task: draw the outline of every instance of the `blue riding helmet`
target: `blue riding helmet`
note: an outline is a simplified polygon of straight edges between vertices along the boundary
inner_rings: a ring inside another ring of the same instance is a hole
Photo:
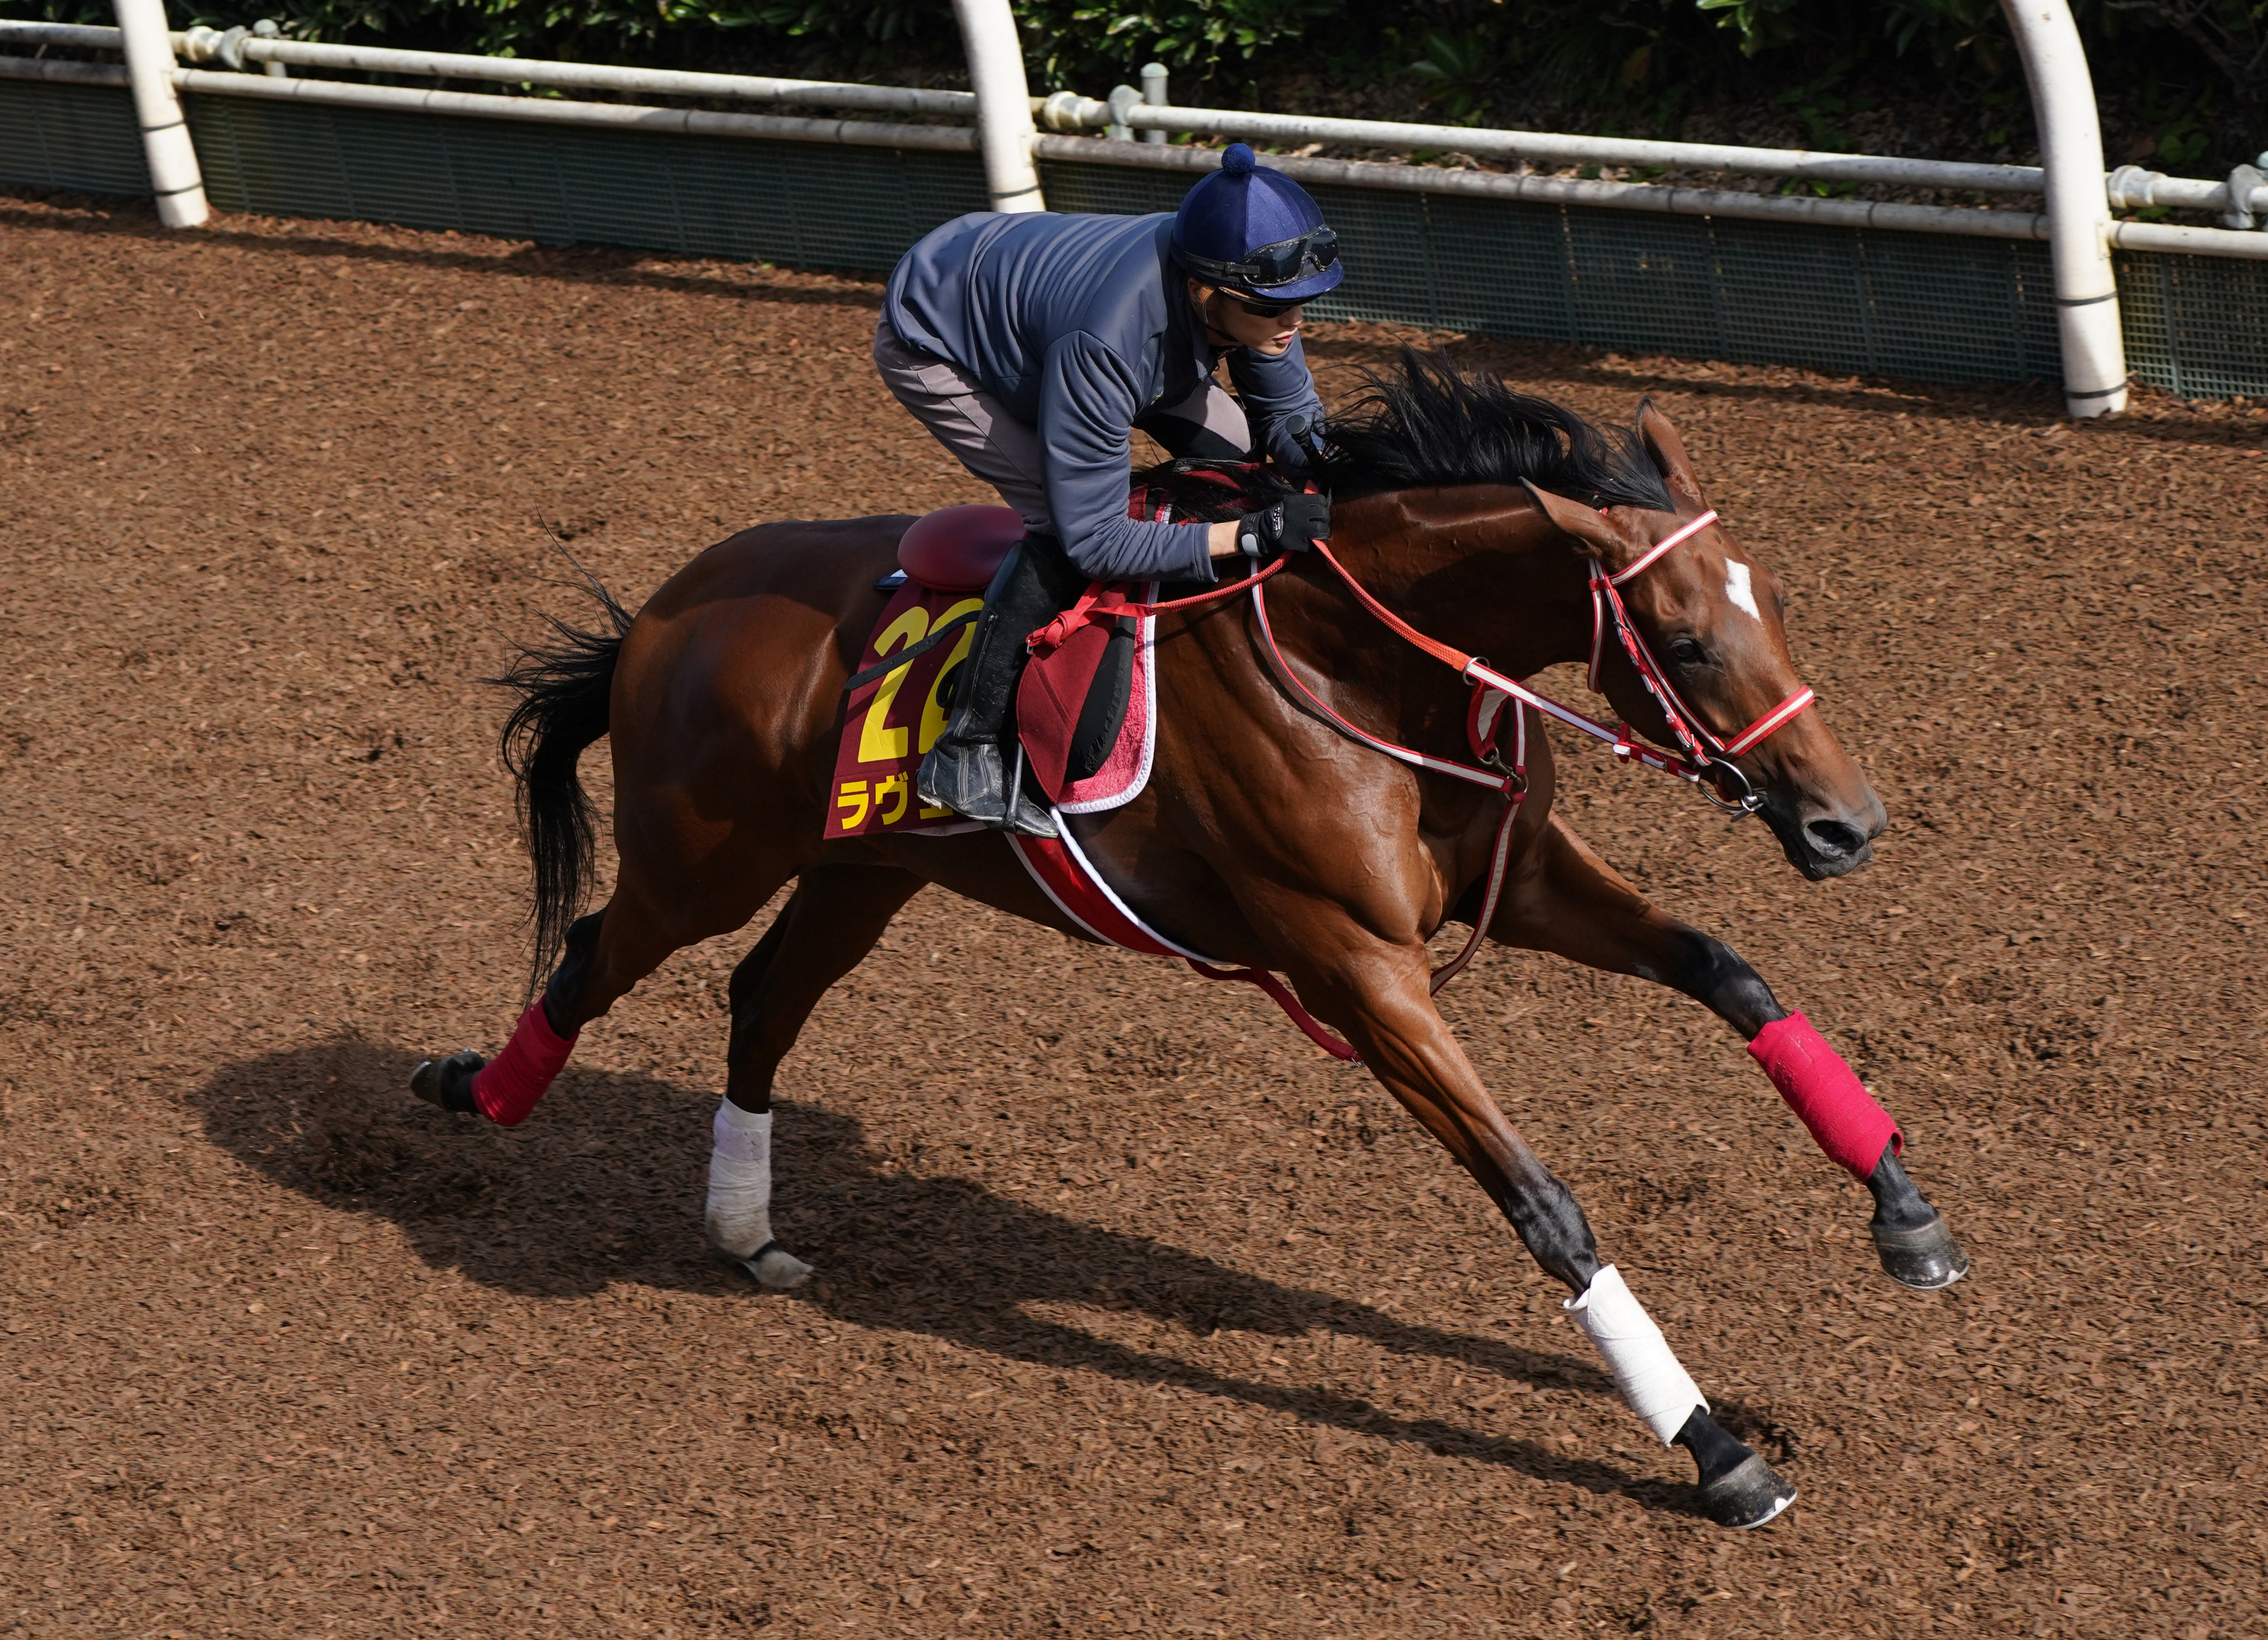
[[[1177,213],[1170,239],[1174,256],[1190,275],[1232,292],[1268,301],[1290,303],[1307,300],[1336,287],[1344,277],[1336,236],[1307,192],[1289,176],[1258,165],[1253,149],[1240,142],[1225,150],[1220,167],[1189,190]]]

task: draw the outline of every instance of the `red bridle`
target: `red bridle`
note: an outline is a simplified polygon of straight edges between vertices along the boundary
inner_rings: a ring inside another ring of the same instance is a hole
[[[1635,670],[1687,755],[1682,757],[1633,740],[1627,722],[1611,726],[1527,688],[1479,659],[1417,630],[1371,594],[1321,541],[1313,547],[1370,614],[1406,642],[1457,670],[1475,688],[1468,723],[1485,725],[1500,722],[1498,695],[1521,701],[1556,721],[1610,744],[1617,758],[1687,779],[1714,804],[1740,816],[1760,809],[1763,801],[1734,761],[1815,703],[1815,691],[1802,685],[1729,739],[1719,738],[1680,696],[1639,635],[1617,590],[1718,519],[1713,508],[1682,525],[1624,569],[1609,574],[1594,556],[1588,583],[1594,607],[1589,684],[1598,691],[1605,633],[1611,624]],[[1036,653],[1052,650],[1082,623],[1102,616],[1144,615],[1211,604],[1248,590],[1253,596],[1264,646],[1279,670],[1299,684],[1285,663],[1267,619],[1262,585],[1292,562],[1287,553],[1247,578],[1188,598],[1153,604],[1099,604],[1106,589],[1097,582],[1070,608],[1027,640]],[[1359,731],[1299,685],[1300,691],[1340,732],[1413,766],[1507,790],[1513,788],[1499,764],[1493,774],[1396,746]],[[1493,741],[1485,748],[1476,741],[1474,751],[1494,763]],[[1720,780],[1737,789],[1737,796],[1719,791]]]
[[[1677,776],[1695,784],[1711,801],[1739,816],[1756,812],[1763,801],[1733,759],[1749,750],[1812,705],[1816,696],[1807,686],[1799,688],[1728,740],[1719,738],[1679,696],[1639,635],[1616,589],[1717,520],[1713,509],[1680,526],[1625,568],[1610,575],[1594,557],[1589,582],[1594,606],[1590,684],[1596,690],[1605,633],[1611,624],[1636,670],[1687,756],[1680,757],[1634,741],[1626,723],[1610,726],[1540,694],[1461,651],[1418,631],[1371,595],[1321,541],[1314,547],[1364,607],[1397,635],[1459,672],[1476,689],[1470,720],[1487,723],[1496,713],[1484,697],[1492,693],[1521,701],[1559,723],[1611,744],[1616,757]],[[1263,619],[1263,638],[1274,649]]]
[[[1640,680],[1655,701],[1670,731],[1690,756],[1717,770],[1731,772],[1745,789],[1748,782],[1731,763],[1815,703],[1815,691],[1802,685],[1729,739],[1719,739],[1683,700],[1644,642],[1617,590],[1676,548],[1717,521],[1718,514],[1712,509],[1681,526],[1623,570],[1609,574],[1597,558],[1592,559],[1589,585],[1594,611],[1588,681],[1594,692],[1602,692],[1600,673],[1605,633],[1611,623]],[[1750,789],[1737,802],[1743,812],[1752,812],[1760,801]]]

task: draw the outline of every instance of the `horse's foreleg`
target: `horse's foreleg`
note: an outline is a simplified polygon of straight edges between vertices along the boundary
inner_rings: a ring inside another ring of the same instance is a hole
[[[1713,1423],[1705,1400],[1615,1266],[1600,1263],[1594,1235],[1577,1201],[1506,1120],[1433,1007],[1423,945],[1404,948],[1356,942],[1344,946],[1337,959],[1293,970],[1302,993],[1320,1014],[1345,1029],[1374,1075],[1446,1147],[1497,1203],[1540,1266],[1575,1294],[1565,1305],[1597,1347],[1633,1411],[1663,1443],[1684,1445],[1696,1460],[1704,1509],[1719,1524],[1742,1527],[1761,1525],[1784,1510],[1796,1495],[1762,1458]]]
[[[805,1022],[828,989],[865,957],[897,912],[922,886],[922,879],[892,866],[827,865],[806,869],[788,902],[733,975],[729,988],[731,1026],[726,1093],[716,1114],[704,1222],[711,1243],[741,1264],[767,1288],[792,1288],[809,1277],[811,1267],[780,1247],[771,1232],[771,1090],[777,1066],[792,1048]]]
[[[1700,1001],[1740,1033],[1774,1084],[1825,1151],[1867,1187],[1875,1202],[1871,1229],[1884,1270],[1903,1284],[1926,1290],[1948,1285],[1967,1272],[1967,1258],[1898,1161],[1903,1138],[1890,1117],[1807,1019],[1784,1011],[1756,972],[1725,943],[1660,913],[1555,817],[1519,868],[1489,932],[1511,945],[1554,952],[1592,967],[1653,980]]]

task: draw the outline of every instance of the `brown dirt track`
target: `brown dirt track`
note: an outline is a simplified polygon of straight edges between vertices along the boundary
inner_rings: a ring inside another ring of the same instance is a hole
[[[501,1038],[516,1008],[523,878],[482,677],[543,608],[571,612],[540,518],[634,603],[696,548],[740,524],[978,498],[869,378],[873,285],[759,269],[245,217],[169,237],[142,210],[0,199],[0,620],[13,673],[0,715],[0,813],[13,880],[0,975],[0,1245],[6,1247],[0,1635],[61,1636],[2009,1634],[2208,1636],[2268,1634],[2268,1389],[2257,850],[2267,804],[2260,412],[2152,401],[2113,425],[2058,425],[2046,394],[1933,390],[1528,347],[1468,351],[1606,416],[1660,392],[1729,518],[1791,579],[1800,665],[1896,817],[1874,869],[1839,885],[1803,885],[1759,827],[1727,829],[1676,787],[1567,751],[1565,801],[1579,827],[1674,910],[1727,935],[1845,1048],[1912,1136],[1911,1166],[1971,1248],[1973,1279],[1937,1298],[1896,1291],[1873,1269],[1862,1194],[1816,1155],[1727,1034],[1666,992],[1498,952],[1452,989],[1446,1008],[1515,1121],[1565,1177],[1722,1413],[1804,1489],[1790,1517],[1736,1538],[1689,1514],[1685,1457],[1653,1447],[1485,1202],[1362,1075],[1323,1062],[1262,1004],[926,894],[820,1014],[784,1076],[782,1234],[824,1272],[808,1294],[766,1298],[703,1254],[697,1190],[723,1051],[722,977],[752,935],[683,954],[600,1025],[526,1129],[468,1133],[402,1091],[419,1054]],[[1318,338],[1333,370],[1375,357],[1391,336],[1352,327]]]

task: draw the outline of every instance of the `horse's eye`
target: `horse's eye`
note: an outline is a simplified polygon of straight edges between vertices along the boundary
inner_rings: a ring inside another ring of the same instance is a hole
[[[1672,641],[1668,647],[1671,658],[1680,666],[1690,667],[1700,666],[1705,662],[1706,653],[1701,644],[1691,637],[1681,636]]]

